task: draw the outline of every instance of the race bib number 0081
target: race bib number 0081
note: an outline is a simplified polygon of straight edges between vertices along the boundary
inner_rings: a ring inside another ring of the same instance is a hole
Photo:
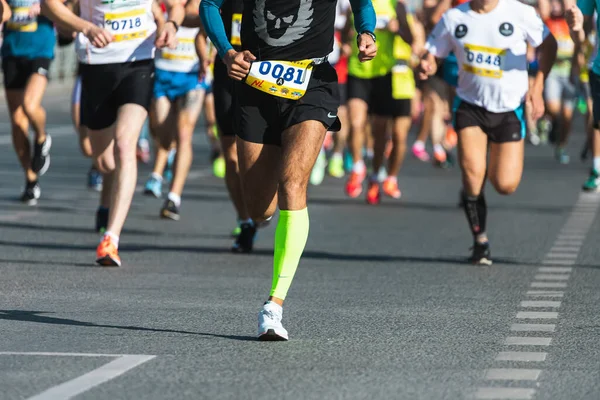
[[[291,62],[285,61],[260,61],[252,63],[249,74],[246,78],[245,83],[254,88],[274,96],[295,100],[301,98],[306,92],[312,74],[313,64],[313,60],[304,60]]]
[[[105,28],[112,33],[115,42],[125,41],[146,38],[148,34],[148,24],[147,22],[148,18],[145,9],[135,9],[118,13],[106,13],[104,16],[105,24]]]
[[[498,79],[503,77],[503,68],[506,56],[506,49],[499,49],[483,46],[465,44],[464,48],[465,54],[465,58],[463,68],[466,72],[485,77]]]

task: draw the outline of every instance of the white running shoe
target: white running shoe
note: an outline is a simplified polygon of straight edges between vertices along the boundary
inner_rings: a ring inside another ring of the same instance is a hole
[[[281,321],[282,319],[282,307],[275,303],[270,301],[267,301],[258,315],[258,339],[261,341],[288,341],[288,333],[282,325]]]

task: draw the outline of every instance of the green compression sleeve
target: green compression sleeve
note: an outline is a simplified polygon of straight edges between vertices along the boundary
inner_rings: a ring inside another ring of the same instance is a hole
[[[284,300],[291,284],[301,257],[305,247],[309,230],[309,216],[306,208],[296,211],[282,210],[281,209],[275,235],[273,274],[272,288],[270,295],[277,298]]]

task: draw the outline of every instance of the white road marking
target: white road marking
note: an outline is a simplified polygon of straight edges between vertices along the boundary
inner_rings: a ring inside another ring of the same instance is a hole
[[[517,331],[538,332],[554,332],[556,325],[554,324],[526,324],[516,323],[512,324],[510,330],[513,331]]]
[[[521,302],[521,307],[525,307],[525,308],[529,307],[536,308],[546,308],[544,307],[556,308],[560,307],[561,303],[561,301],[531,301],[527,300]]]
[[[574,240],[565,239],[561,240],[558,240],[554,242],[554,246],[575,246],[579,248],[582,246],[583,242],[580,240]]]
[[[569,273],[573,271],[573,267],[542,267],[538,268],[539,273],[540,272],[549,273]]]
[[[558,281],[566,281],[570,279],[570,275],[568,274],[537,274],[539,275],[535,275],[535,279],[537,280]]]
[[[541,369],[529,369],[507,368],[495,368],[487,370],[484,379],[489,380],[513,380],[517,381],[521,380],[536,381],[541,373]]]
[[[562,233],[558,235],[557,239],[560,240],[566,240],[564,239],[571,240],[581,240],[585,239],[585,235],[577,234],[578,235],[572,234],[566,234]]]
[[[101,384],[111,380],[142,364],[156,357],[148,355],[124,355],[96,369],[78,377],[53,387],[26,400],[45,400],[70,399],[95,387]]]
[[[12,355],[35,356],[48,356],[71,357],[121,357],[125,355],[121,354],[107,354],[85,353],[80,353],[58,352],[0,352],[0,356],[3,355]]]
[[[531,287],[534,288],[566,288],[567,284],[563,282],[532,282]]]
[[[542,264],[547,265],[561,265],[568,266],[575,265],[576,261],[575,259],[569,259],[565,260],[561,259],[545,259],[542,263]]]
[[[488,388],[479,388],[475,394],[475,398],[483,400],[486,399],[491,399],[502,400],[506,399],[519,400],[527,400],[532,399],[535,394],[535,389],[519,388],[509,388],[492,387]]]
[[[511,361],[534,362],[542,362],[546,360],[547,354],[546,352],[527,352],[509,351],[504,352],[500,352],[496,357],[496,361]]]
[[[577,253],[581,250],[581,246],[556,246],[556,245],[551,248],[550,252],[553,253]]]
[[[564,292],[562,291],[537,290],[536,290],[530,290],[526,292],[526,295],[536,297],[564,297]]]
[[[532,311],[519,311],[517,314],[516,318],[519,319],[554,319],[558,318],[558,312]]]
[[[534,346],[548,346],[551,344],[552,338],[546,337],[511,337],[506,337],[504,344],[507,345],[513,345]]]
[[[577,257],[577,253],[573,253],[555,252],[551,252],[545,255],[546,259],[558,258],[559,259],[576,259]]]

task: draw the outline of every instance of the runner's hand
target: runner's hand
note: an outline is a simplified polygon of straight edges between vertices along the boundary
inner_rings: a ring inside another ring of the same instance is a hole
[[[210,67],[211,61],[207,59],[203,60],[199,63],[199,81],[203,81],[206,77],[207,75],[210,71]]]
[[[223,60],[227,67],[228,75],[232,78],[236,80],[243,80],[248,74],[250,70],[251,62],[257,59],[251,52],[246,50],[241,52],[237,52],[233,49],[228,51]]]
[[[364,33],[358,36],[358,49],[359,51],[358,58],[360,62],[363,62],[371,60],[376,56],[377,52],[377,46],[371,35]]]
[[[102,28],[95,25],[91,25],[87,30],[83,32],[92,45],[97,48],[102,48],[106,46],[113,41],[112,35],[106,30]]]
[[[417,69],[418,75],[420,80],[426,80],[437,72],[437,64],[434,57],[428,52],[421,60],[419,65]]]
[[[532,115],[532,120],[537,120],[543,116],[545,112],[545,105],[543,95],[543,90],[533,88],[528,92],[526,102],[531,105]]]
[[[577,6],[573,4],[565,11],[565,18],[571,30],[575,32],[580,32],[583,28],[583,20],[584,20],[582,12]]]
[[[178,41],[176,37],[177,32],[173,23],[165,23],[162,30],[158,34],[155,41],[155,46],[158,48],[162,48],[167,47],[171,49],[175,49],[178,45]]]

